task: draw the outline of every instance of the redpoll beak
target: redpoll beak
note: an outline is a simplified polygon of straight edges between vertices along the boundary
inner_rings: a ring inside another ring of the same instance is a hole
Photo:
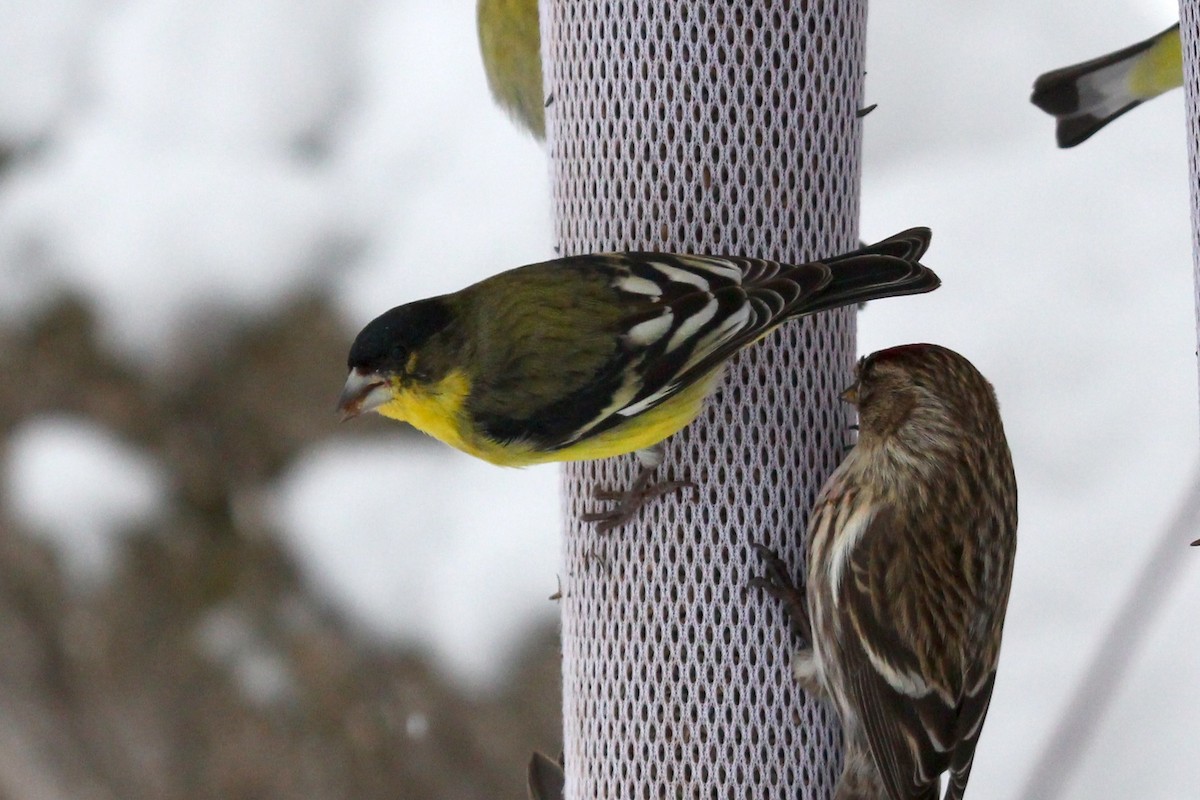
[[[857,381],[846,389],[839,395],[841,400],[856,406],[858,402],[858,383]]]

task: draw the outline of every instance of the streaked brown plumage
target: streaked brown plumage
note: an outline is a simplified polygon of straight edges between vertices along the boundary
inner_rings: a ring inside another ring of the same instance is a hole
[[[992,387],[965,358],[941,346],[917,343],[878,352],[860,361],[857,381],[843,396],[859,408],[859,441],[825,485],[810,518],[807,593],[792,588],[783,565],[763,547],[768,576],[755,582],[786,601],[797,633],[807,639],[794,660],[795,674],[805,689],[833,701],[843,724],[846,761],[835,800],[937,800],[939,775],[951,773],[946,798],[962,798],[994,683],[1016,544],[1017,490],[1010,456]]]

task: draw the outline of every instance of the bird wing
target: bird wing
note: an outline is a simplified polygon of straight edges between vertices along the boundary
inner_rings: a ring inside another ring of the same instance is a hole
[[[612,273],[612,287],[620,293],[651,299],[650,307],[639,305],[622,321],[622,349],[628,360],[621,366],[637,376],[636,393],[615,411],[614,422],[648,410],[714,370],[737,351],[765,335],[786,319],[880,297],[933,291],[940,284],[936,275],[918,262],[930,244],[930,230],[915,227],[851,252],[797,265],[744,257],[623,253],[598,256]]]
[[[647,253],[622,253],[603,256],[612,271],[611,287],[628,301],[636,299],[620,324],[622,371],[632,378],[629,396],[613,411],[614,423],[649,410],[718,367],[736,351],[770,331],[797,302],[820,291],[832,279],[828,265],[819,262],[786,267],[778,262],[740,257],[688,256]]]
[[[475,391],[471,411],[477,424],[495,441],[525,441],[543,450],[561,449],[612,428],[663,403],[713,371],[735,351],[779,323],[782,310],[830,282],[830,269],[822,263],[785,268],[777,262],[755,259],[644,253],[618,253],[578,256],[528,268],[487,290],[508,293],[500,302],[489,303],[488,318],[478,322],[489,352],[485,391]]]
[[[843,621],[844,660],[848,698],[860,717],[871,752],[891,800],[936,800],[940,773],[951,770],[951,785],[964,790],[979,733],[983,725],[995,675],[995,662],[988,652],[974,652],[980,605],[962,594],[964,586],[944,580],[938,559],[951,554],[925,551],[919,560],[911,556],[913,538],[900,529],[900,515],[885,506],[874,514],[847,559],[835,598]]]
[[[524,441],[543,451],[564,448],[613,428],[668,401],[683,390],[713,374],[729,357],[789,318],[879,297],[926,292],[938,287],[938,277],[916,261],[929,245],[929,230],[915,228],[850,253],[797,265],[755,258],[634,252],[584,255],[533,265],[489,279],[473,288],[476,297],[488,296],[491,302],[474,306],[487,312],[474,322],[490,355],[477,360],[487,365],[469,410],[477,424],[493,441]]]

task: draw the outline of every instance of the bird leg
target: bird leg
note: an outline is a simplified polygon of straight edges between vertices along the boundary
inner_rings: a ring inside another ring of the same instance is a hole
[[[762,543],[751,543],[764,563],[765,575],[750,578],[748,586],[762,591],[781,602],[789,619],[791,632],[798,641],[797,648],[793,653],[792,670],[795,678],[803,690],[811,696],[828,701],[830,697],[820,680],[816,654],[812,646],[812,626],[804,590],[796,586],[789,574],[787,567],[775,552]]]
[[[598,532],[607,532],[628,522],[641,508],[660,496],[697,486],[693,481],[679,480],[652,482],[656,467],[642,466],[631,488],[627,490],[595,489],[592,496],[596,501],[616,503],[613,507],[605,510],[582,514],[580,520],[586,523],[595,523]]]
[[[799,640],[801,647],[811,647],[812,637],[811,622],[808,611],[805,591],[795,585],[783,560],[771,549],[763,543],[752,543],[753,549],[758,553],[763,563],[765,574],[751,578],[748,582],[748,586],[760,590],[781,602],[788,617],[793,635]]]
[[[627,490],[598,489],[593,490],[593,498],[598,501],[616,503],[613,507],[606,510],[582,514],[580,520],[586,523],[595,523],[599,532],[603,533],[625,524],[644,506],[654,499],[673,492],[696,487],[694,482],[685,480],[652,482],[655,471],[662,461],[664,453],[661,444],[635,453],[642,465],[632,486]]]

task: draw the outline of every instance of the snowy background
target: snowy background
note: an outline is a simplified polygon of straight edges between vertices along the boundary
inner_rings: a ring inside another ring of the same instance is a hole
[[[250,328],[315,298],[334,314],[329,328],[346,343],[366,320],[397,303],[460,287],[503,268],[550,257],[551,214],[545,154],[490,103],[478,57],[471,0],[9,0],[0,10],[0,326],[17,342],[72,296],[94,316],[96,346],[117,372],[172,393],[184,371],[217,364]],[[1054,148],[1052,121],[1027,102],[1037,74],[1157,34],[1178,16],[1172,0],[1012,0],[1007,3],[877,0],[870,8],[866,125],[862,234],[868,241],[918,223],[936,232],[928,260],[945,285],[921,304],[921,318],[876,302],[859,319],[862,352],[906,341],[936,341],[965,353],[993,381],[1000,397],[1021,485],[1021,541],[1000,676],[971,784],[976,797],[1015,798],[1081,672],[1198,471],[1197,379],[1182,91],[1143,106],[1073,151]],[[530,635],[553,622],[558,546],[557,468],[502,471],[405,434],[398,426],[336,426],[332,412],[343,364],[341,354],[309,366],[325,379],[321,423],[232,497],[232,523],[278,535],[298,574],[360,638],[382,649],[417,647],[474,697],[498,691]],[[154,450],[173,433],[141,436],[136,420],[84,401],[66,366],[42,403],[21,404],[26,373],[5,374],[3,396],[14,398],[2,445],[4,521],[52,544],[72,592],[86,597],[120,576],[132,532],[158,530],[190,494]],[[1185,547],[1198,531],[1180,541],[1181,574],[1066,797],[1195,798],[1200,781],[1194,734],[1200,715],[1200,654],[1193,620],[1200,603],[1200,552]],[[207,616],[194,640],[257,703],[281,702],[292,691],[288,667],[227,612]],[[285,417],[294,374],[265,371],[248,396]],[[403,728],[419,739],[428,723],[411,715]]]

